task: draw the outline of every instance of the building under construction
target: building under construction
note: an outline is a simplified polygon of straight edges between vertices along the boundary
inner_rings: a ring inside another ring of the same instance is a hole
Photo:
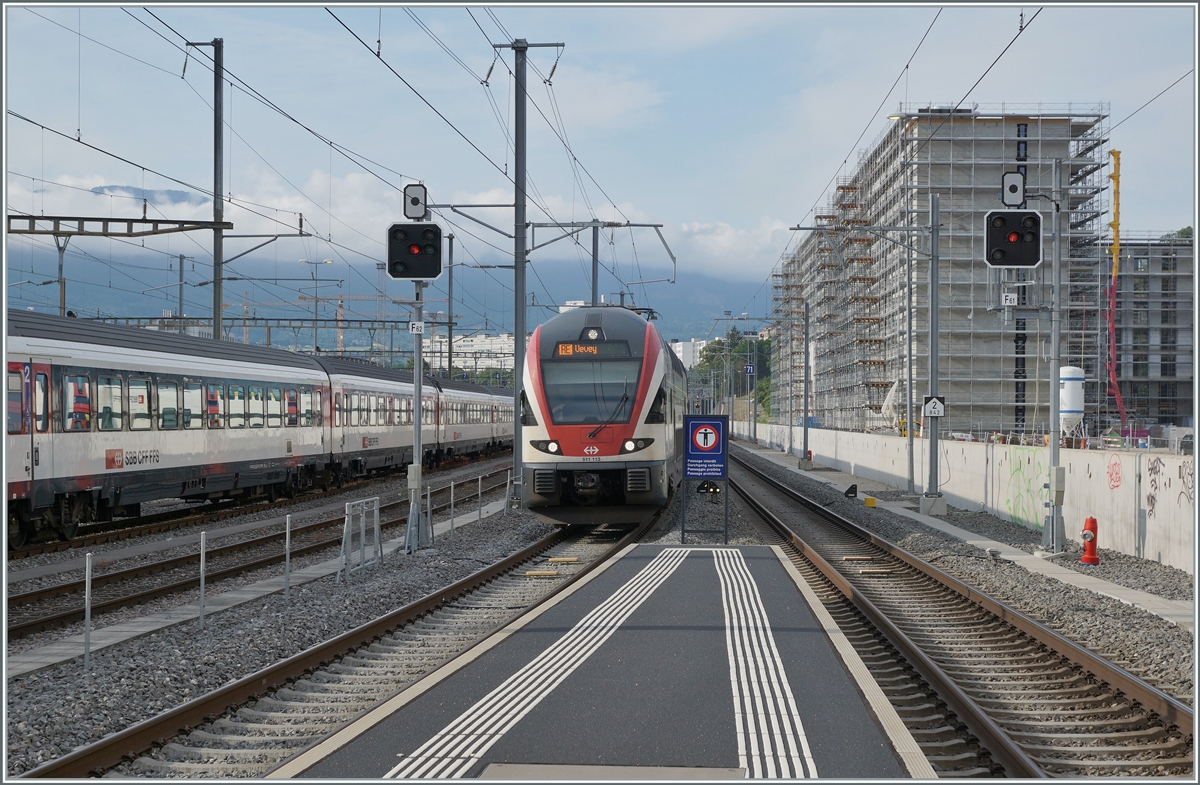
[[[856,169],[836,181],[836,189],[806,225],[801,242],[773,279],[774,315],[778,320],[772,412],[799,423],[804,402],[804,360],[810,361],[810,417],[818,427],[859,431],[903,423],[909,394],[918,420],[929,373],[929,273],[931,194],[939,195],[939,392],[947,402],[941,433],[1040,433],[1049,429],[1051,384],[1050,380],[1052,191],[1055,158],[1061,160],[1062,365],[1078,365],[1101,356],[1100,282],[1107,252],[1100,241],[1107,199],[1107,105],[903,106],[873,146],[859,154]],[[992,269],[984,261],[984,216],[1001,208],[1001,178],[1005,172],[1025,173],[1026,208],[1042,213],[1043,264],[1033,268]],[[806,303],[810,321],[808,346],[804,340],[803,319]],[[1090,411],[1095,411],[1097,385],[1090,384]]]

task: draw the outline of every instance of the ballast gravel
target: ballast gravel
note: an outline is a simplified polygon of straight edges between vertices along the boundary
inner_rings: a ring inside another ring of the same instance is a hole
[[[389,555],[381,569],[370,570],[350,583],[337,584],[332,576],[292,588],[290,606],[279,592],[216,614],[206,615],[203,631],[194,620],[91,653],[91,670],[84,672],[81,658],[7,681],[7,776],[14,776],[217,688],[375,618],[387,610],[402,607],[519,550],[547,535],[553,529],[525,511],[508,511],[459,528],[454,534],[438,537],[434,548],[411,556]]]
[[[830,486],[787,469],[747,448],[735,447],[739,456],[745,456],[749,463],[830,509],[998,600],[1016,608],[1055,631],[1117,663],[1190,706],[1193,702],[1194,635],[1190,632],[1140,608],[1030,572],[1007,560],[992,560],[975,547],[885,509],[866,507],[861,499],[849,499]],[[1107,581],[1178,599],[1193,598],[1193,577],[1177,569],[1101,550],[1102,566],[1108,561],[1107,571],[1092,573]],[[1040,542],[1040,534],[984,513],[953,512],[945,520],[959,527],[1031,552]],[[900,492],[885,492],[898,498]]]
[[[383,567],[350,584],[336,584],[332,576],[293,588],[290,606],[279,593],[207,617],[203,632],[191,621],[93,653],[91,670],[84,672],[81,658],[6,682],[8,776],[13,776],[194,698],[378,616],[382,609],[404,606],[543,537],[552,529],[526,512],[509,512],[460,528],[454,535],[439,538],[434,549],[412,556],[390,556]],[[868,508],[821,484],[743,450],[753,463],[847,517],[1073,639],[1129,667],[1186,703],[1192,704],[1193,635],[1140,609],[1033,574],[1009,562],[987,560],[977,549],[881,508]],[[1178,599],[1191,598],[1193,580],[1183,572],[1102,550],[1103,579]],[[958,526],[1028,551],[1040,545],[1040,535],[985,514],[952,511],[946,519]],[[715,529],[723,526],[725,498],[713,504],[690,489],[686,510],[688,529]],[[736,496],[729,500],[729,544],[762,544],[752,516]],[[658,523],[644,535],[641,542],[671,544],[680,542],[680,493],[676,495]],[[688,544],[719,544],[725,540],[722,534],[688,534]],[[153,607],[117,612],[110,621],[151,611]],[[36,638],[15,642],[27,648]]]

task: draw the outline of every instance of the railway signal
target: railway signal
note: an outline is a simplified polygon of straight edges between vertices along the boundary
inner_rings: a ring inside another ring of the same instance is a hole
[[[1039,212],[1024,210],[989,211],[985,216],[985,260],[988,266],[997,268],[1010,267],[1036,267],[1042,260],[1041,216]]]
[[[427,216],[428,209],[427,204],[427,191],[426,186],[419,184],[411,184],[404,187],[404,217],[414,220],[424,220]]]
[[[442,236],[440,227],[435,223],[422,223],[395,223],[388,229],[387,252],[387,270],[390,277],[396,279],[429,281],[437,279],[442,274]]]

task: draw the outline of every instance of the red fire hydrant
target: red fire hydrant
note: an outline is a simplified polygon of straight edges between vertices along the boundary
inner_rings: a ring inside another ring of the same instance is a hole
[[[807,460],[812,461],[813,459],[813,455],[812,450],[808,450],[807,453]]]
[[[1098,565],[1100,561],[1097,551],[1097,520],[1093,517],[1088,517],[1085,522],[1081,537],[1083,541],[1083,554],[1080,560],[1082,564],[1093,565]]]

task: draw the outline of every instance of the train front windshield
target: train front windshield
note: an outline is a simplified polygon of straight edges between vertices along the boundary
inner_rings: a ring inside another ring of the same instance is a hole
[[[626,423],[630,420],[641,367],[641,359],[587,361],[578,359],[566,361],[543,361],[542,368],[544,391],[551,419],[555,424]]]

